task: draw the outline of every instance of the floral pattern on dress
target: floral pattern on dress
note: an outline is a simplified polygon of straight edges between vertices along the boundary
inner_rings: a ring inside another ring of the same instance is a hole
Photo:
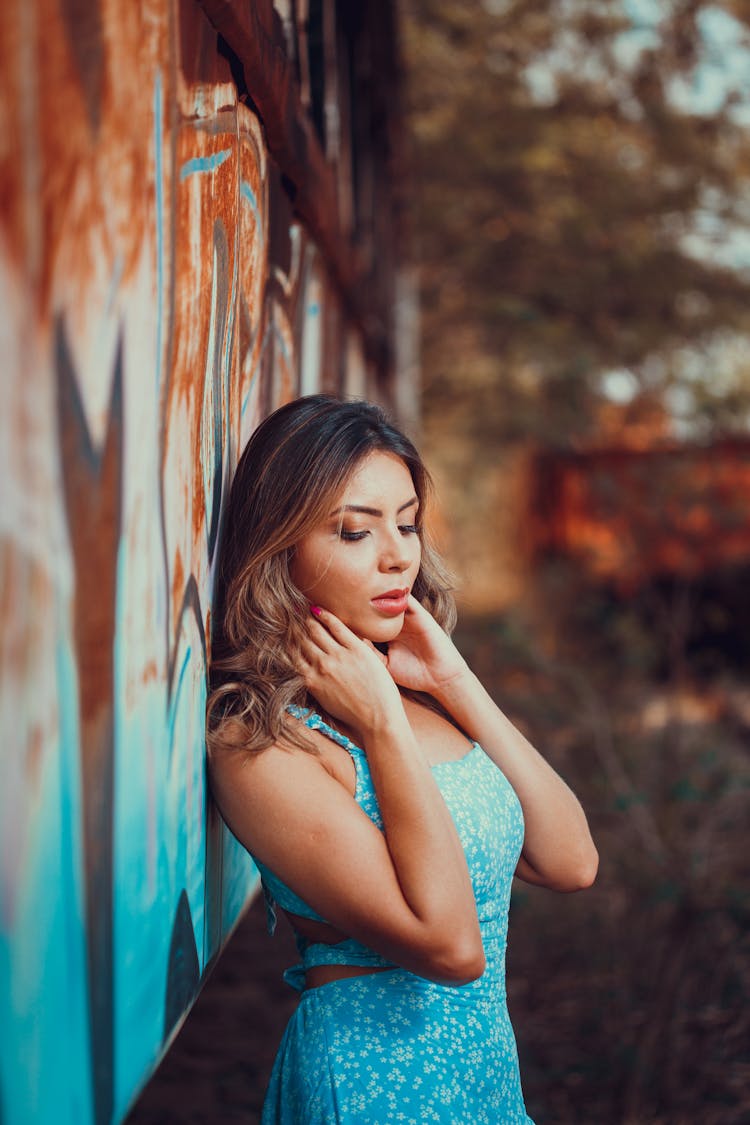
[[[424,1125],[431,1122],[446,1125],[531,1124],[523,1102],[515,1038],[506,1005],[505,960],[511,883],[523,842],[524,827],[520,802],[506,778],[475,742],[463,758],[433,766],[433,774],[456,825],[472,879],[486,958],[486,970],[478,980],[462,986],[443,986],[396,967],[378,973],[331,982],[304,992],[285,1032],[275,1062],[263,1110],[262,1125]],[[315,712],[296,711],[309,727],[326,733],[351,753],[357,769],[356,800],[381,830],[383,826],[365,752],[328,726]],[[303,965],[346,962],[346,946],[357,946],[359,963],[384,964],[379,955],[356,942],[343,942],[339,946],[303,945]]]

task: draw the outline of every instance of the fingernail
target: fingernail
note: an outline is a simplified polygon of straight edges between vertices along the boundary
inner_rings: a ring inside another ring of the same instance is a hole
[[[314,616],[319,617],[321,613],[321,607],[314,605],[310,605],[310,611]]]

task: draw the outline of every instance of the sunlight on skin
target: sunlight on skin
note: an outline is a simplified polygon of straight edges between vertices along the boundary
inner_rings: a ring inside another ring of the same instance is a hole
[[[367,456],[351,478],[329,517],[298,543],[291,568],[292,578],[311,603],[330,611],[360,637],[376,642],[387,642],[399,635],[403,626],[408,597],[419,571],[421,546],[415,523],[418,504],[411,475],[405,464],[393,454],[377,451]]]

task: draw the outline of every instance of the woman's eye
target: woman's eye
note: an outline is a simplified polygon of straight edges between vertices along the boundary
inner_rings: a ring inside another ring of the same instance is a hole
[[[417,526],[412,524],[413,525],[400,525],[399,530],[404,534],[416,534],[418,530]]]
[[[341,528],[339,534],[341,539],[347,541],[359,541],[366,537],[370,533],[366,530],[358,531],[353,531]]]

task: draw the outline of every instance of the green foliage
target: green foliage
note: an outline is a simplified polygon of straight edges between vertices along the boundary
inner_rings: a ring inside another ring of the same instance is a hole
[[[710,430],[727,428],[750,404],[750,359],[735,359],[724,411],[720,394],[712,393],[708,348],[748,330],[750,273],[737,268],[744,250],[736,238],[746,225],[750,150],[747,125],[747,90],[726,76],[717,101],[691,105],[683,91],[710,71],[707,29],[733,9],[736,22],[747,16],[744,6],[694,2],[647,5],[649,22],[639,25],[633,14],[644,6],[612,0],[488,0],[457,5],[444,0],[409,0],[405,37],[416,182],[416,226],[423,277],[424,369],[428,422],[472,393],[471,425],[480,442],[531,434],[563,444],[592,425],[603,372],[626,368],[645,391],[663,393],[676,384],[687,385]],[[685,377],[687,353],[705,365],[700,379]],[[731,23],[740,43],[744,25]]]

